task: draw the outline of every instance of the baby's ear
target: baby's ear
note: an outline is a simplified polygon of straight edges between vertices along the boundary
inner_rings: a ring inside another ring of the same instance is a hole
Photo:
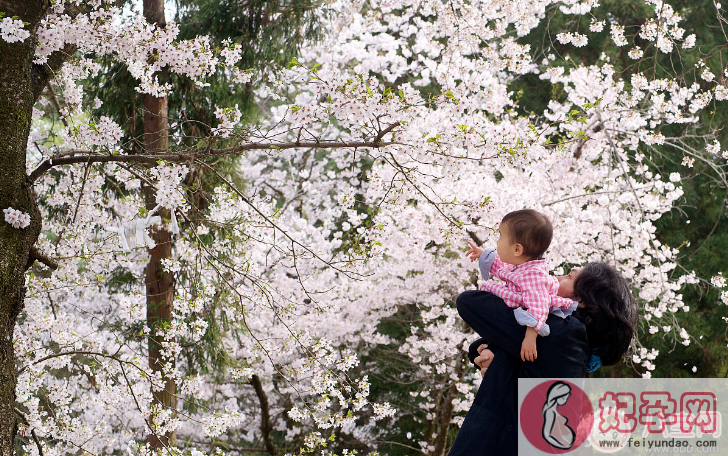
[[[516,256],[520,256],[524,253],[524,249],[522,245],[518,243],[517,242],[514,246],[514,255]]]

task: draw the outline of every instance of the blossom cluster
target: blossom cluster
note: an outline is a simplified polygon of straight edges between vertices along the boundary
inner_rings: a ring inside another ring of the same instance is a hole
[[[169,84],[161,84],[155,74],[165,67],[178,74],[188,76],[200,85],[204,87],[204,78],[215,72],[218,60],[210,46],[209,37],[202,36],[189,40],[175,41],[180,29],[176,23],[169,23],[162,29],[148,23],[142,15],[133,16],[130,20],[120,21],[114,20],[122,14],[120,9],[113,6],[107,9],[97,9],[88,14],[80,14],[74,17],[60,13],[48,15],[42,22],[37,33],[39,42],[36,48],[36,63],[44,63],[52,53],[58,51],[68,44],[75,45],[83,54],[112,55],[125,64],[133,77],[141,82],[137,88],[139,92],[162,96],[172,88]]]
[[[0,22],[0,38],[8,43],[21,42],[30,37],[30,32],[24,29],[24,25],[22,21],[18,19],[8,17],[4,17]]]
[[[241,59],[242,55],[242,47],[239,43],[234,43],[229,39],[225,39],[222,44],[223,48],[220,53],[221,56],[224,60],[226,66],[232,67]]]
[[[217,107],[214,114],[216,118],[221,121],[220,125],[212,129],[211,133],[222,138],[228,138],[236,126],[240,121],[242,114],[238,107],[237,103],[235,107],[223,108]]]
[[[185,199],[179,188],[182,181],[190,171],[186,165],[173,165],[162,162],[156,167],[149,172],[157,179],[156,192],[156,200],[158,204],[173,211],[178,208],[185,206]]]
[[[121,127],[111,119],[105,116],[101,116],[98,121],[81,124],[69,137],[69,144],[78,147],[83,145],[92,146],[111,147],[118,144],[123,135]]]
[[[10,207],[3,209],[5,221],[15,228],[26,228],[30,223],[30,215],[19,210]]]
[[[726,286],[726,278],[720,273],[712,277],[710,281],[711,285],[719,289],[720,291],[720,295],[719,297],[722,304],[728,305],[728,290],[723,290]]]

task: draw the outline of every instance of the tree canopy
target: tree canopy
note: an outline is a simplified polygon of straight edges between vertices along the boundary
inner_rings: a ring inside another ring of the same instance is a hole
[[[446,454],[480,383],[478,372],[469,366],[463,351],[475,335],[456,315],[455,296],[480,284],[477,269],[464,258],[467,240],[494,246],[498,221],[508,212],[529,206],[548,215],[555,229],[547,257],[555,275],[591,261],[607,261],[628,280],[640,304],[640,329],[629,354],[621,364],[596,371],[593,376],[726,376],[726,238],[726,183],[722,101],[728,99],[724,59],[725,21],[720,4],[671,1],[358,0],[353,2],[179,0],[172,18],[161,0],[134,2],[0,1],[0,130],[3,165],[0,169],[0,336],[0,454],[238,454]]]

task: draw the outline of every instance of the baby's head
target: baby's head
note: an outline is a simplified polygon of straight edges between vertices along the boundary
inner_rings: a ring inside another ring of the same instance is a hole
[[[508,213],[502,220],[499,227],[500,237],[497,243],[498,254],[503,262],[519,265],[531,260],[540,259],[548,248],[552,240],[553,228],[548,218],[544,215],[532,209],[524,209]]]

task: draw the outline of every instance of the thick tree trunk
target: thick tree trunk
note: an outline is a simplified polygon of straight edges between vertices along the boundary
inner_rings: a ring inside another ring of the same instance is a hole
[[[22,42],[8,43],[0,39],[0,139],[0,209],[11,207],[30,214],[31,224],[24,229],[14,228],[4,220],[4,214],[0,214],[0,456],[11,456],[14,451],[14,442],[17,426],[15,415],[16,363],[13,344],[13,334],[18,315],[24,306],[25,282],[25,267],[29,257],[29,253],[41,230],[41,217],[26,172],[26,148],[32,116],[32,107],[36,99],[37,88],[35,82],[39,77],[32,62],[35,46],[32,37]],[[8,17],[18,16],[22,20],[29,23],[25,28],[33,33],[49,5],[48,1],[0,1],[0,10]]]
[[[150,256],[146,270],[147,321],[151,332],[149,340],[149,363],[152,370],[162,372],[162,377],[165,381],[165,388],[161,391],[153,391],[154,402],[164,407],[176,411],[177,404],[176,387],[175,381],[164,374],[163,367],[167,364],[172,367],[162,354],[164,337],[156,335],[157,329],[163,329],[166,323],[171,322],[172,318],[174,291],[173,275],[163,271],[161,259],[171,258],[171,234],[166,229],[158,228],[150,233],[157,246],[150,250]],[[149,441],[152,449],[158,449],[175,444],[175,433],[168,433],[163,436],[155,435],[149,435]],[[155,206],[153,189],[146,187],[144,191],[147,209],[150,210]],[[160,211],[161,218],[169,218],[169,211]]]
[[[158,246],[151,250],[146,272],[147,321],[151,331],[149,342],[149,363],[152,370],[162,372],[162,376],[165,380],[165,388],[161,391],[153,391],[154,402],[175,412],[177,406],[176,387],[174,380],[163,374],[163,366],[167,363],[162,354],[164,336],[156,336],[156,330],[172,320],[174,289],[173,275],[162,270],[162,259],[171,258],[171,233],[163,228],[152,229],[151,237]],[[144,135],[145,153],[150,154],[166,153],[168,146],[168,110],[166,97],[159,98],[149,95],[144,95]],[[161,27],[166,25],[163,0],[144,0],[144,14],[147,21]],[[149,441],[153,450],[175,445],[175,433],[171,432],[164,435],[149,435]],[[144,193],[147,210],[152,210],[156,205],[153,188],[145,187]],[[168,210],[162,210],[159,214],[163,220],[171,218]]]

